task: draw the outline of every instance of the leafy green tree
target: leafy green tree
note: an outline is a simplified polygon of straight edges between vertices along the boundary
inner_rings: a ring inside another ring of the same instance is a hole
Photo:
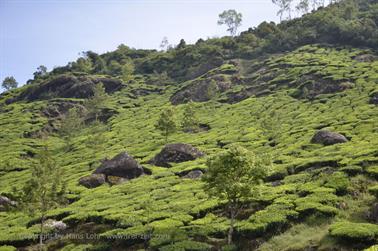
[[[167,144],[168,140],[168,136],[176,132],[177,128],[177,126],[175,120],[174,111],[173,109],[169,107],[162,111],[156,124],[155,123],[155,128],[160,131],[161,131],[162,136],[166,137],[165,138],[165,141]]]
[[[179,43],[176,47],[178,49],[182,49],[186,47],[186,43],[184,39],[181,39]]]
[[[235,36],[237,34],[237,30],[240,25],[241,27],[242,18],[242,14],[237,12],[236,10],[230,9],[231,10],[226,10],[224,11],[220,14],[219,15],[218,25],[227,25],[228,27],[227,31],[230,32],[231,36]]]
[[[199,121],[196,112],[196,108],[194,102],[190,101],[185,105],[183,113],[183,117],[181,125],[182,129],[186,132],[194,132],[198,131],[199,127]]]
[[[100,82],[95,85],[93,89],[93,94],[85,103],[85,107],[86,107],[88,111],[90,116],[94,116],[97,121],[98,117],[105,105],[106,99],[107,101],[108,96],[103,85],[104,84]]]
[[[128,81],[128,80],[132,79],[132,75],[134,72],[134,68],[135,70],[134,63],[133,65],[132,60],[129,60],[125,62],[122,66],[122,78],[124,81]]]
[[[59,132],[60,136],[63,138],[66,143],[66,146],[68,150],[70,150],[72,146],[72,139],[81,129],[83,125],[84,120],[83,119],[83,113],[78,107],[74,107],[70,109],[69,109],[66,115],[62,118],[60,127]]]
[[[215,80],[213,79],[212,78],[207,88],[207,97],[210,99],[214,98],[217,95],[218,91],[218,86]]]
[[[40,220],[40,225],[39,238],[40,250],[43,250],[43,240],[44,228],[47,212],[65,203],[66,202],[64,197],[66,189],[66,184],[62,179],[63,175],[62,171],[57,164],[53,157],[51,152],[46,144],[37,154],[36,161],[31,167],[31,176],[22,189],[21,202],[22,208],[31,215],[37,215]]]
[[[89,163],[89,167],[90,169],[97,163],[96,158],[98,153],[100,153],[105,149],[104,145],[106,141],[106,138],[105,133],[108,129],[106,125],[103,123],[97,120],[96,120],[91,124],[90,133],[85,142],[87,146],[91,151],[92,158],[91,156],[91,158],[93,161]]]
[[[3,80],[2,85],[2,87],[7,90],[8,90],[12,89],[17,88],[18,84],[14,77],[12,76],[8,77],[7,77]]]
[[[37,79],[43,77],[47,75],[47,67],[43,65],[40,65],[37,69],[37,71],[33,73],[34,77],[34,79]]]
[[[268,175],[271,167],[271,163],[270,159],[265,157],[261,158],[257,156],[240,146],[236,145],[231,145],[229,149],[214,156],[208,159],[207,163],[208,169],[207,173],[202,178],[205,183],[205,190],[210,196],[215,197],[225,202],[225,211],[229,214],[230,224],[228,234],[228,244],[232,244],[232,239],[234,228],[236,218],[243,208],[246,202],[253,196],[255,189],[260,183],[262,179]]]
[[[80,57],[76,62],[75,67],[77,71],[87,73],[91,73],[93,69],[93,66],[91,60],[85,57]]]
[[[281,115],[274,111],[272,112],[271,112],[261,120],[260,125],[265,136],[271,141],[275,144],[277,144],[282,131],[281,126],[282,126],[282,122]]]

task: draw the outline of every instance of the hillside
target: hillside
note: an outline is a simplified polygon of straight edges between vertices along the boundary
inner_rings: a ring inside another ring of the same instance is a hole
[[[378,111],[378,4],[377,0],[342,2],[278,25],[265,23],[238,36],[201,40],[193,45],[186,45],[184,41],[169,51],[135,50],[122,45],[115,51],[100,55],[90,52],[78,60],[31,80],[28,84],[0,95],[0,195],[17,202],[17,191],[32,177],[30,168],[36,161],[36,155],[47,143],[56,162],[64,170],[63,177],[67,184],[67,204],[49,211],[47,218],[66,224],[65,230],[50,228],[50,233],[70,234],[72,238],[50,239],[45,242],[48,250],[226,250],[339,250],[362,250],[377,244],[378,238]],[[254,153],[269,155],[273,162],[273,170],[238,217],[234,235],[235,247],[227,247],[228,215],[221,210],[225,202],[208,196],[203,187],[204,183],[199,176],[207,171],[206,158],[226,149],[235,142]],[[0,250],[37,250],[38,217],[29,215],[14,205],[0,209]],[[168,107],[173,108],[176,120],[181,122],[183,111],[192,99],[201,126],[198,132],[177,131],[168,138],[168,143],[183,143],[194,147],[187,151],[188,156],[158,156],[167,143],[155,126],[161,112]],[[102,83],[107,97],[96,122],[93,117],[86,118],[85,125],[71,135],[69,149],[60,132],[69,109],[73,107],[82,108],[92,96],[97,83]],[[112,173],[103,181],[88,188],[78,181],[102,167],[110,166],[115,156],[126,159],[131,156],[137,162],[135,168],[141,172],[123,180]],[[153,237],[146,242],[143,238],[151,232]],[[345,16],[352,3],[355,9]],[[320,136],[318,131],[330,133]]]

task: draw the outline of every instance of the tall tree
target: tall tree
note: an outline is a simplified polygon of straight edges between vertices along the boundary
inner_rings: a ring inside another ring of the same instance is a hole
[[[309,0],[300,0],[300,2],[295,6],[297,7],[295,7],[298,12],[303,13],[308,13],[310,9],[310,5]]]
[[[93,89],[93,96],[88,99],[85,103],[85,107],[86,107],[88,111],[90,116],[94,115],[95,119],[96,120],[97,120],[99,115],[100,115],[102,109],[104,108],[106,99],[108,98],[108,96],[102,83],[100,82],[95,85]]]
[[[240,25],[241,27],[242,18],[242,14],[237,12],[236,10],[230,9],[231,10],[226,10],[224,11],[220,14],[219,15],[218,25],[227,25],[228,27],[227,31],[230,32],[231,36],[233,36],[237,34],[237,30]]]
[[[232,145],[229,149],[208,159],[207,163],[208,169],[207,173],[203,176],[203,180],[205,183],[205,191],[211,196],[226,202],[225,207],[225,211],[229,214],[230,224],[228,234],[228,244],[232,244],[232,239],[234,228],[236,218],[245,204],[253,195],[255,191],[254,190],[264,177],[266,177],[270,170],[271,162],[269,158],[260,158],[238,145]]]
[[[70,150],[72,146],[72,138],[79,132],[83,125],[83,112],[77,107],[76,107],[69,109],[69,110],[66,115],[62,118],[60,127],[59,132],[60,136],[63,138],[66,143],[67,150]]]
[[[43,77],[47,75],[47,67],[43,65],[40,65],[37,69],[37,71],[33,73],[34,77],[34,79],[39,79],[37,78]]]
[[[16,80],[13,76],[9,76],[4,79],[2,83],[2,87],[7,90],[8,90],[12,89],[17,88],[18,84]]]
[[[166,50],[169,44],[168,39],[165,35],[165,38],[164,36],[161,42],[160,47],[162,50]]]
[[[194,102],[190,101],[185,105],[183,113],[183,118],[181,124],[182,129],[186,132],[194,132],[198,131],[199,127],[199,121],[196,112],[196,108]]]
[[[92,161],[88,164],[90,169],[97,164],[97,154],[103,152],[103,151],[105,147],[106,138],[105,133],[108,129],[108,127],[103,123],[101,121],[95,120],[91,125],[90,132],[85,142],[87,146],[91,151],[91,157]]]
[[[62,178],[62,171],[57,164],[54,159],[49,149],[46,144],[39,152],[37,155],[36,163],[31,166],[31,176],[22,189],[21,204],[22,206],[29,214],[38,216],[40,220],[40,227],[39,238],[40,250],[43,249],[44,226],[46,217],[48,211],[59,206],[60,205],[66,203],[64,198],[66,185]]]
[[[277,13],[280,17],[280,21],[282,21],[283,17],[283,16],[287,11],[289,19],[291,19],[291,5],[293,1],[294,0],[272,0],[273,4],[277,5],[279,8],[278,12]]]
[[[156,124],[155,123],[155,128],[161,131],[162,136],[166,137],[165,138],[165,141],[167,144],[168,140],[168,136],[172,134],[177,131],[177,126],[175,121],[174,110],[171,108],[166,108],[166,109],[162,111]]]

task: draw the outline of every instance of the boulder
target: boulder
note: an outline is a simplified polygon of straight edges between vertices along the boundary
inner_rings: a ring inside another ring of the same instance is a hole
[[[124,178],[128,179],[132,179],[144,174],[144,170],[142,166],[138,164],[136,160],[126,152],[122,152],[113,158],[109,160],[107,159],[103,160],[101,165],[95,170],[94,174],[104,174],[106,177],[111,176],[115,176]]]
[[[187,174],[181,177],[185,178],[194,179],[199,179],[203,174],[204,173],[200,170],[193,170],[191,171]]]
[[[3,211],[7,211],[11,208],[17,205],[18,204],[14,201],[13,201],[7,197],[5,196],[0,196],[0,212]]]
[[[378,56],[371,54],[362,54],[355,56],[353,59],[360,62],[373,62],[377,60],[378,60]]]
[[[317,132],[316,132],[314,136],[312,137],[311,142],[312,143],[327,145],[331,145],[340,143],[344,143],[348,141],[348,139],[344,136],[338,133],[325,130],[321,130]]]
[[[370,99],[369,103],[372,104],[378,105],[378,91],[376,91],[370,94]]]
[[[85,176],[79,179],[79,184],[84,186],[88,188],[94,188],[99,186],[105,183],[106,181],[106,176],[103,174],[90,174],[92,175]]]
[[[368,213],[368,219],[371,221],[375,223],[378,223],[378,203],[374,203]]]
[[[107,182],[112,185],[116,185],[124,183],[128,181],[128,179],[122,177],[114,176],[108,176],[107,178]]]
[[[169,144],[164,147],[155,157],[148,162],[150,164],[163,167],[170,167],[172,166],[168,163],[177,163],[194,160],[204,155],[204,153],[200,151],[196,148],[189,144],[179,143],[175,143],[177,144]]]
[[[45,228],[46,227],[52,229],[56,231],[63,231],[67,229],[67,225],[62,221],[58,221],[50,219],[48,220],[44,223]]]

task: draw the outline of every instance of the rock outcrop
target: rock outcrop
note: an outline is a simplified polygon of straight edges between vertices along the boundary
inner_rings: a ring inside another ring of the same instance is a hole
[[[204,153],[200,151],[196,148],[189,144],[177,143],[175,144],[169,144],[164,147],[155,157],[148,162],[150,164],[163,167],[170,167],[172,166],[168,163],[177,163],[194,160],[200,157],[204,156]]]
[[[105,183],[106,181],[106,176],[103,174],[90,174],[92,175],[85,176],[79,179],[79,184],[84,186],[88,188],[94,188],[99,186]]]
[[[0,196],[0,212],[3,211],[7,211],[13,207],[14,207],[18,204],[14,201],[13,201],[7,197],[5,196]]]
[[[69,75],[60,75],[55,78],[39,84],[32,85],[21,93],[20,95],[13,99],[8,99],[7,104],[22,100],[28,101],[43,100],[55,98],[87,98],[93,95],[93,91],[95,84],[99,83],[103,83],[106,93],[112,93],[120,89],[124,86],[120,80],[109,78],[96,78],[84,76],[79,76]]]
[[[378,105],[378,91],[376,91],[370,94],[370,98],[369,103],[372,104]]]
[[[203,174],[204,173],[200,170],[193,170],[191,171],[185,175],[181,177],[184,178],[193,179],[197,179],[201,178],[201,177]]]
[[[325,130],[321,130],[317,132],[316,132],[314,136],[312,137],[311,142],[312,143],[318,144],[322,144],[326,146],[335,144],[344,143],[348,141],[348,139],[344,136],[338,133]]]
[[[104,174],[106,177],[111,176],[115,176],[124,178],[128,179],[132,179],[138,177],[144,173],[144,170],[142,166],[138,164],[136,160],[126,152],[122,152],[113,158],[109,160],[107,159],[103,160],[101,165],[95,170],[94,174]]]

